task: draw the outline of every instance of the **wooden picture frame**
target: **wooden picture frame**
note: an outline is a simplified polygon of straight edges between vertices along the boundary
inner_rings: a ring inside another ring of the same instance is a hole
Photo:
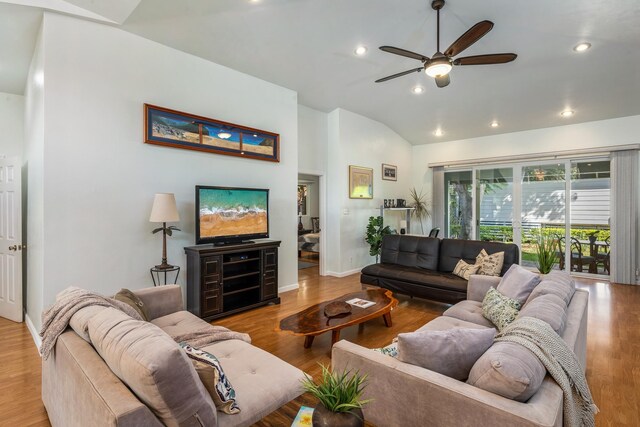
[[[384,180],[393,181],[397,181],[397,166],[393,165],[386,164],[382,164],[382,179]]]
[[[373,169],[359,166],[349,165],[349,198],[356,199],[373,199]]]
[[[276,162],[280,161],[280,147],[279,134],[177,111],[144,103],[144,143],[206,152]]]

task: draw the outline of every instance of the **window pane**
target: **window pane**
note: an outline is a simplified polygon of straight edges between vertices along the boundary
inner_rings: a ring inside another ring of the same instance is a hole
[[[451,238],[468,239],[472,239],[472,171],[463,171],[459,172],[445,172],[445,193],[446,197],[445,220],[445,236]]]
[[[481,170],[476,171],[477,180],[476,184],[479,224],[478,230],[479,240],[490,241],[509,242],[513,242],[513,168],[499,168],[495,169]]]

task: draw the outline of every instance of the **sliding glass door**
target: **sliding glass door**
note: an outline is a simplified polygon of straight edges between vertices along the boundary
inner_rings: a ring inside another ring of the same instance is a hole
[[[471,239],[515,243],[521,248],[521,264],[535,269],[538,264],[537,243],[541,236],[554,240],[558,257],[553,269],[564,269],[576,272],[609,275],[610,215],[610,161],[606,159],[566,160],[552,162],[531,162],[490,167],[481,165],[468,170],[448,171],[444,173],[445,229],[443,235],[448,238]]]

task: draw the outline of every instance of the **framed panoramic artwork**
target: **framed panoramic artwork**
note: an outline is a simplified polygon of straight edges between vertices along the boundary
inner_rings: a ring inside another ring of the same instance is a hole
[[[382,179],[385,180],[393,181],[397,181],[397,166],[386,164],[382,164]]]
[[[220,121],[164,108],[151,105],[144,103],[144,139],[145,143],[207,152],[275,162],[279,162],[279,134]]]
[[[349,168],[349,197],[353,199],[373,199],[373,170],[374,169],[350,165]]]

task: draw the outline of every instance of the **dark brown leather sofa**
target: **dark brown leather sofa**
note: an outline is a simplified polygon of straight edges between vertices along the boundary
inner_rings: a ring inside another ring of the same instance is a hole
[[[519,250],[516,245],[496,242],[450,239],[442,239],[419,236],[397,235],[388,235],[383,238],[382,246],[381,263],[367,266],[361,270],[361,283],[379,286],[403,294],[449,303],[455,303],[466,299],[468,281],[451,273],[461,258],[473,265],[476,257],[483,248],[490,254],[505,251],[502,276],[512,264],[519,262]]]

